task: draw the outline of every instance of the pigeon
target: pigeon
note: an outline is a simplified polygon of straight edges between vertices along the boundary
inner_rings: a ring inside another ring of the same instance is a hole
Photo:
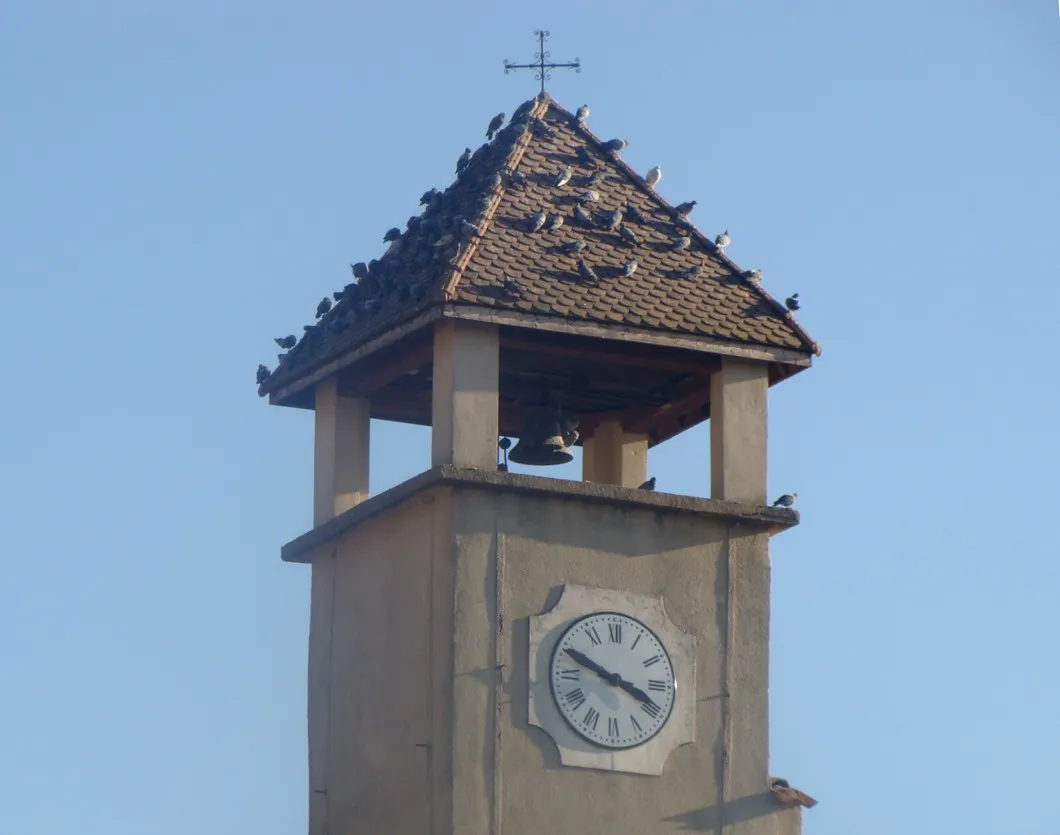
[[[490,197],[481,197],[473,203],[471,208],[475,214],[482,214],[490,208],[492,201]]]
[[[500,113],[491,120],[488,126],[486,134],[487,139],[491,140],[503,124],[505,117],[505,113]]]
[[[584,260],[579,259],[578,264],[578,269],[581,276],[583,278],[590,281],[597,281],[597,276],[593,270],[586,264]]]
[[[672,249],[675,251],[681,251],[689,248],[691,244],[691,238],[686,236],[682,236],[675,239],[672,245]]]
[[[788,310],[793,312],[800,310],[800,302],[798,297],[799,293],[794,293],[785,300],[785,305]]]
[[[577,109],[576,114],[576,119],[578,123],[582,123],[586,121],[588,117],[590,112],[590,108],[586,105],[582,105]]]
[[[592,227],[595,225],[593,219],[581,205],[575,207],[573,214],[577,221],[584,226],[588,227]]]
[[[496,172],[488,179],[483,184],[482,190],[485,192],[492,192],[498,189],[503,184],[503,179],[500,173]]]
[[[279,347],[285,350],[289,350],[294,347],[297,342],[297,337],[293,335],[290,335],[279,338],[275,338],[274,341]]]
[[[647,222],[644,217],[634,205],[627,203],[625,207],[625,217],[634,222],[643,223]]]
[[[413,301],[421,301],[427,295],[428,286],[426,282],[422,281],[411,286],[410,290],[410,294]]]
[[[573,170],[571,166],[567,166],[559,172],[554,179],[553,184],[556,187],[561,187],[567,184],[573,175]]]
[[[371,314],[376,312],[380,309],[381,303],[379,299],[368,299],[363,303],[364,311]]]
[[[626,263],[623,268],[623,274],[627,277],[631,277],[636,271],[638,267],[638,262],[634,259],[632,259]]]
[[[541,210],[529,217],[528,220],[529,228],[531,232],[538,232],[545,224],[547,217],[547,213],[543,210]]]
[[[588,166],[593,167],[595,166],[595,162],[590,152],[586,146],[580,146],[582,145],[576,147],[576,155],[581,163]]]
[[[547,226],[548,231],[552,231],[553,232],[559,230],[564,224],[564,218],[562,214],[556,213],[551,216]]]
[[[715,237],[715,245],[720,249],[726,248],[731,242],[731,238],[727,230]]]
[[[608,215],[603,225],[604,228],[610,231],[615,231],[621,226],[623,218],[622,209],[616,209]]]
[[[684,278],[694,278],[700,274],[702,267],[700,264],[694,264],[682,272],[681,275]]]
[[[646,182],[650,187],[654,188],[661,179],[662,175],[661,169],[659,166],[655,166],[648,171],[645,177]]]
[[[440,194],[437,189],[431,188],[422,195],[419,201],[420,205],[427,206],[431,203],[435,196]]]
[[[525,175],[518,171],[512,171],[509,176],[509,179],[512,184],[520,187],[526,184],[527,181]]]
[[[319,319],[323,317],[332,308],[332,300],[326,297],[321,300],[316,309],[316,318]]]
[[[656,486],[656,477],[653,476],[646,481],[641,484],[638,489],[646,490],[651,491],[655,490]]]
[[[422,222],[422,218],[418,216],[410,216],[408,220],[407,219],[406,229],[410,231],[414,231],[418,229]]]
[[[536,101],[532,99],[524,102],[517,108],[512,117],[512,123],[518,122],[531,112]]]
[[[442,248],[447,246],[455,240],[455,236],[451,233],[447,233],[440,238],[434,245],[435,248]]]
[[[624,150],[629,144],[627,140],[623,139],[611,139],[604,143],[603,146],[607,151],[618,152]]]
[[[261,364],[257,367],[256,378],[257,385],[261,386],[268,380],[271,375],[271,373],[267,366]]]
[[[696,200],[684,202],[675,207],[675,210],[678,215],[683,217],[686,216],[695,208],[697,201]]]
[[[522,287],[516,282],[506,275],[505,275],[502,287],[505,294],[510,296],[519,297],[522,295],[523,291]]]
[[[757,269],[755,270],[746,272],[744,275],[749,281],[755,284],[759,284],[762,279],[762,271]]]
[[[383,242],[386,243],[397,241],[401,234],[401,229],[394,227],[388,230],[384,235]]]
[[[597,169],[586,179],[585,184],[587,188],[594,188],[600,184],[604,177],[603,171]]]
[[[366,264],[362,262],[351,264],[352,275],[359,280],[368,276],[368,269]]]
[[[466,220],[461,219],[461,232],[466,235],[479,236],[481,232],[478,226]]]
[[[456,173],[459,174],[466,168],[470,161],[472,154],[471,150],[468,146],[458,160],[456,166]]]
[[[471,156],[469,161],[469,165],[484,155],[488,151],[490,147],[489,143],[485,143],[478,148],[477,148]]]
[[[327,328],[326,328],[329,332],[337,334],[347,329],[348,325],[346,322],[339,319],[337,319],[328,323]]]
[[[782,507],[789,508],[793,506],[797,500],[798,494],[796,493],[792,493],[790,494],[784,494],[777,499],[773,504],[774,507]]]
[[[580,254],[586,246],[585,241],[576,240],[566,243],[561,247],[561,251],[565,254]]]
[[[635,246],[639,244],[639,240],[635,232],[623,223],[619,228],[619,232],[622,239],[630,244]]]
[[[532,120],[531,126],[536,136],[549,137],[553,136],[553,132],[542,118],[536,118]]]

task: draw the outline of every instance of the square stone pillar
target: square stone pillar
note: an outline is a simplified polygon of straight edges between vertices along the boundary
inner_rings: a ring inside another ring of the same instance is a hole
[[[728,358],[724,358],[720,369],[711,376],[710,411],[711,498],[746,502],[761,505],[767,504],[767,416],[768,368],[767,363]]]
[[[432,410],[432,466],[447,465],[496,470],[499,429],[499,331],[497,326],[456,320],[444,320],[436,325],[434,336]]]
[[[339,393],[336,378],[330,377],[317,385],[315,396],[314,475],[314,524],[318,525],[361,502],[369,496],[370,405],[367,399],[343,396]]]
[[[600,424],[589,438],[583,439],[583,480],[589,482],[636,488],[647,480],[647,463],[648,441],[646,436],[625,433],[619,421],[607,421]]]

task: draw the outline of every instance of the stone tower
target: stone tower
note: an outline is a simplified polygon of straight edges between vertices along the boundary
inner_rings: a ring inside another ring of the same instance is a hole
[[[274,404],[315,410],[314,527],[282,548],[283,560],[310,564],[312,575],[308,692],[310,835],[536,835],[547,832],[628,835],[670,832],[797,833],[807,796],[768,775],[769,539],[799,521],[795,510],[767,506],[767,397],[769,386],[809,367],[818,347],[749,272],[743,271],[576,118],[545,94],[523,104],[496,137],[463,160],[453,186],[423,195],[424,213],[392,233],[387,254],[354,268],[357,277],[269,375],[262,368],[260,392]],[[710,418],[711,497],[697,498],[644,489],[650,448]],[[367,492],[371,418],[432,426],[431,460],[421,474],[377,496]],[[583,449],[583,482],[515,474],[498,466],[498,440],[502,435],[550,452],[574,442]]]

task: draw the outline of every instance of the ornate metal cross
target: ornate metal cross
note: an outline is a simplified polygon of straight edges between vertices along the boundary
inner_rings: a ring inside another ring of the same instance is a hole
[[[551,53],[545,50],[545,42],[550,36],[550,32],[546,30],[537,30],[533,32],[539,41],[539,51],[535,53],[535,62],[526,64],[512,64],[505,58],[504,65],[505,74],[517,69],[535,69],[535,78],[541,82],[541,92],[545,93],[545,82],[551,78],[551,70],[557,68],[568,68],[580,73],[580,58],[575,58],[573,62],[563,63],[552,63],[547,61]]]

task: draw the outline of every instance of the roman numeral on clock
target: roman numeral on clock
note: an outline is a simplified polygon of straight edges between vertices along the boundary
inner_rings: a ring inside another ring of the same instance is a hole
[[[609,717],[608,720],[608,736],[616,739],[619,735],[619,726],[617,718]]]
[[[636,733],[642,733],[642,728],[635,717],[636,716],[630,715],[630,721]]]
[[[661,712],[661,708],[653,702],[646,703],[642,703],[641,706],[642,710],[649,714],[653,718],[657,718]]]
[[[564,698],[572,710],[575,710],[585,703],[586,697],[581,688],[577,688],[569,692],[564,695]]]
[[[576,668],[571,669],[561,669],[560,674],[560,678],[564,680],[580,680],[580,670]]]
[[[643,661],[643,667],[649,667],[661,661],[661,655],[655,655]]]
[[[649,680],[648,685],[648,690],[651,691],[664,692],[668,690],[668,682],[661,680]]]
[[[600,716],[600,713],[593,708],[590,707],[582,721],[583,726],[595,731],[597,727]]]
[[[597,646],[601,644],[602,640],[598,632],[595,627],[591,626],[586,630],[586,634],[587,634],[593,646]]]
[[[622,644],[622,628],[621,624],[608,624],[609,640],[612,643]]]

